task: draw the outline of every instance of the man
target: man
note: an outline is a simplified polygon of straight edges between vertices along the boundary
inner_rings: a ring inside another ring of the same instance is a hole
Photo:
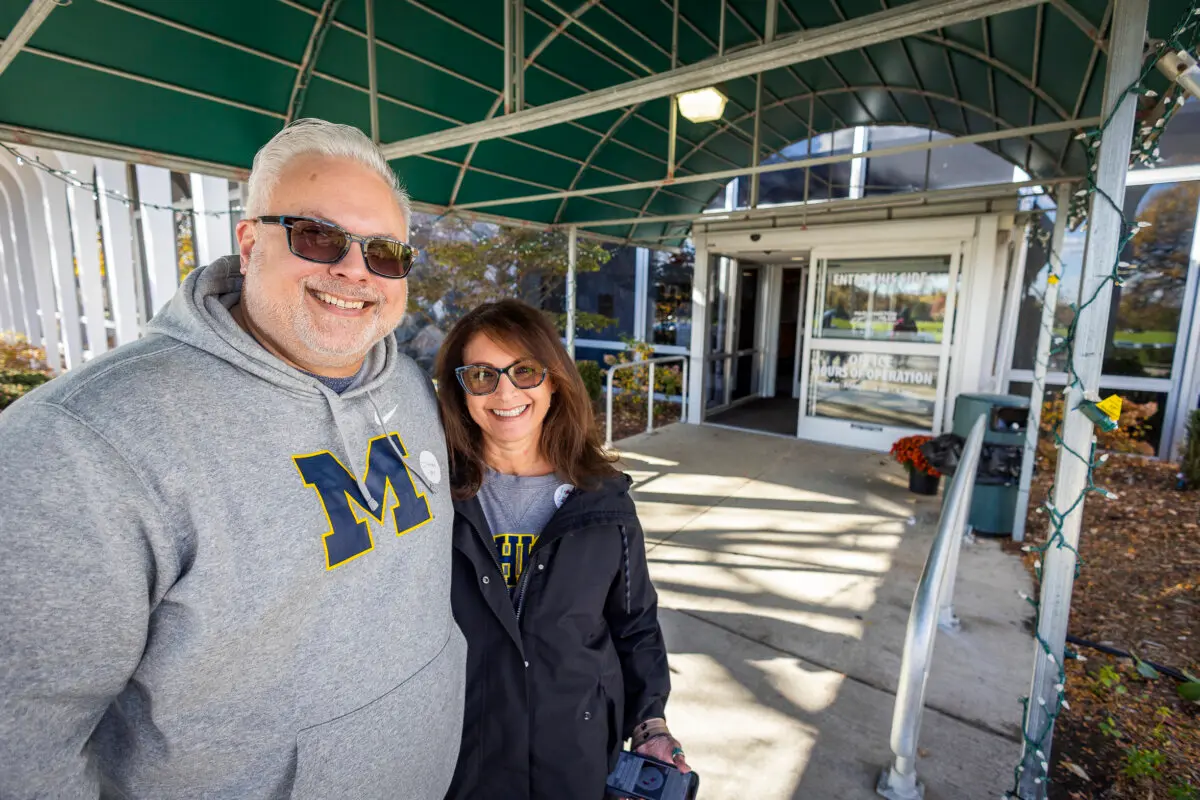
[[[144,337],[45,385],[0,416],[0,797],[240,798],[441,798],[453,774],[461,728],[466,647],[449,610],[452,507],[443,438],[429,381],[397,349],[392,335],[406,305],[408,203],[386,161],[360,130],[302,119],[282,130],[255,156],[245,220],[236,227],[240,253],[194,271]]]

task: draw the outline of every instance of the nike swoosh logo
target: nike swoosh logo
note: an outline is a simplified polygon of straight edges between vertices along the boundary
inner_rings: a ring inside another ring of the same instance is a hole
[[[386,424],[396,412],[399,406],[395,406],[388,412],[382,417],[382,422]]]

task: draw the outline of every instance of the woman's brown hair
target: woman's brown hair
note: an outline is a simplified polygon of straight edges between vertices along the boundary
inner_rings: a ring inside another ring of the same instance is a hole
[[[435,369],[440,412],[447,440],[453,497],[460,500],[474,496],[481,486],[484,472],[482,430],[469,414],[464,391],[457,379],[456,368],[463,366],[463,351],[473,337],[480,334],[524,357],[531,357],[544,364],[555,389],[543,426],[540,442],[541,453],[553,466],[556,473],[570,483],[581,488],[593,488],[603,479],[618,474],[612,464],[617,458],[605,451],[595,420],[589,395],[576,367],[561,343],[558,332],[543,312],[518,300],[506,299],[479,306],[461,319],[450,332],[439,352]]]

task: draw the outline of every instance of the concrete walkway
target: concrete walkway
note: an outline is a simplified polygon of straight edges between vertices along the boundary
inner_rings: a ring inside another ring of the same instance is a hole
[[[879,454],[707,426],[676,425],[617,443],[632,476],[671,657],[674,689],[667,716],[702,778],[701,798],[871,800],[880,769],[890,760],[889,733],[907,619],[915,588],[936,528],[939,500],[909,494],[903,470]],[[1032,610],[1016,593],[1032,587],[1018,559],[1003,553],[995,540],[963,547],[956,598],[962,631],[938,636],[922,728],[918,774],[927,786],[926,800],[996,798],[1010,785],[1019,750],[1020,696],[1027,693],[1033,652],[1028,631]]]

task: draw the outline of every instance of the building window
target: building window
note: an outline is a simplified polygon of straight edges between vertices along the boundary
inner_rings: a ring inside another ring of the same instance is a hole
[[[651,252],[648,298],[651,310],[648,316],[651,330],[648,339],[654,345],[689,347],[691,340],[691,308],[694,267],[694,251],[684,250],[677,254],[662,252]]]
[[[1113,287],[1103,371],[1105,375],[1168,379],[1172,377],[1193,242],[1197,208],[1200,203],[1200,181],[1127,187],[1124,213],[1130,218],[1151,223],[1126,248],[1121,258],[1134,266],[1121,286]],[[1019,316],[1013,368],[1032,370],[1041,315],[1041,298],[1046,282],[1046,254],[1035,240],[1029,247],[1024,293]],[[1062,257],[1064,266],[1053,330],[1056,342],[1065,336],[1073,313],[1070,307],[1078,302],[1086,231],[1074,231],[1065,236]],[[1052,354],[1049,371],[1066,370],[1064,353]],[[1048,230],[1053,223],[1052,211],[1041,220]]]
[[[811,157],[853,153],[855,131],[852,127],[829,134],[823,134],[813,137],[811,149],[808,140],[797,142],[782,149],[779,153],[764,160],[763,165]],[[759,205],[802,202],[805,197],[805,169],[799,168],[760,174]],[[850,195],[851,161],[812,166],[807,198],[814,200],[845,198]],[[737,208],[749,207],[750,177],[746,176],[737,184]]]
[[[1151,227],[1143,229],[1126,248],[1121,257],[1135,266],[1121,285],[1113,288],[1113,306],[1104,360],[1104,374],[1158,378],[1171,378],[1188,275],[1200,189],[1200,182],[1128,187],[1126,192],[1125,213],[1127,217],[1150,223]]]
[[[1170,123],[1160,138],[1158,143],[1162,158],[1162,166],[1179,166],[1200,164],[1200,104],[1193,98],[1189,97],[1185,105],[1172,116]]]
[[[636,246],[609,247],[612,257],[598,272],[580,273],[577,277],[577,307],[579,323],[576,340],[602,340],[613,341],[636,335],[636,314],[637,308],[636,285]]]
[[[925,151],[870,158],[865,161],[867,165],[864,192],[866,196],[873,196],[909,192],[917,192],[925,190],[929,167],[930,151]],[[869,148],[888,148],[931,141],[931,131],[905,126],[879,126],[869,130]]]
[[[1128,445],[1139,455],[1154,455],[1159,449],[1162,442],[1164,419],[1168,401],[1168,393],[1145,390],[1117,389],[1102,386],[1099,391],[1100,397],[1107,397],[1114,394],[1121,397],[1123,404],[1154,404],[1153,413],[1146,418],[1138,439]],[[1032,383],[1014,381],[1009,384],[1009,393],[1028,397],[1032,389]],[[1044,397],[1046,402],[1054,402],[1062,397],[1063,386],[1046,384]]]

